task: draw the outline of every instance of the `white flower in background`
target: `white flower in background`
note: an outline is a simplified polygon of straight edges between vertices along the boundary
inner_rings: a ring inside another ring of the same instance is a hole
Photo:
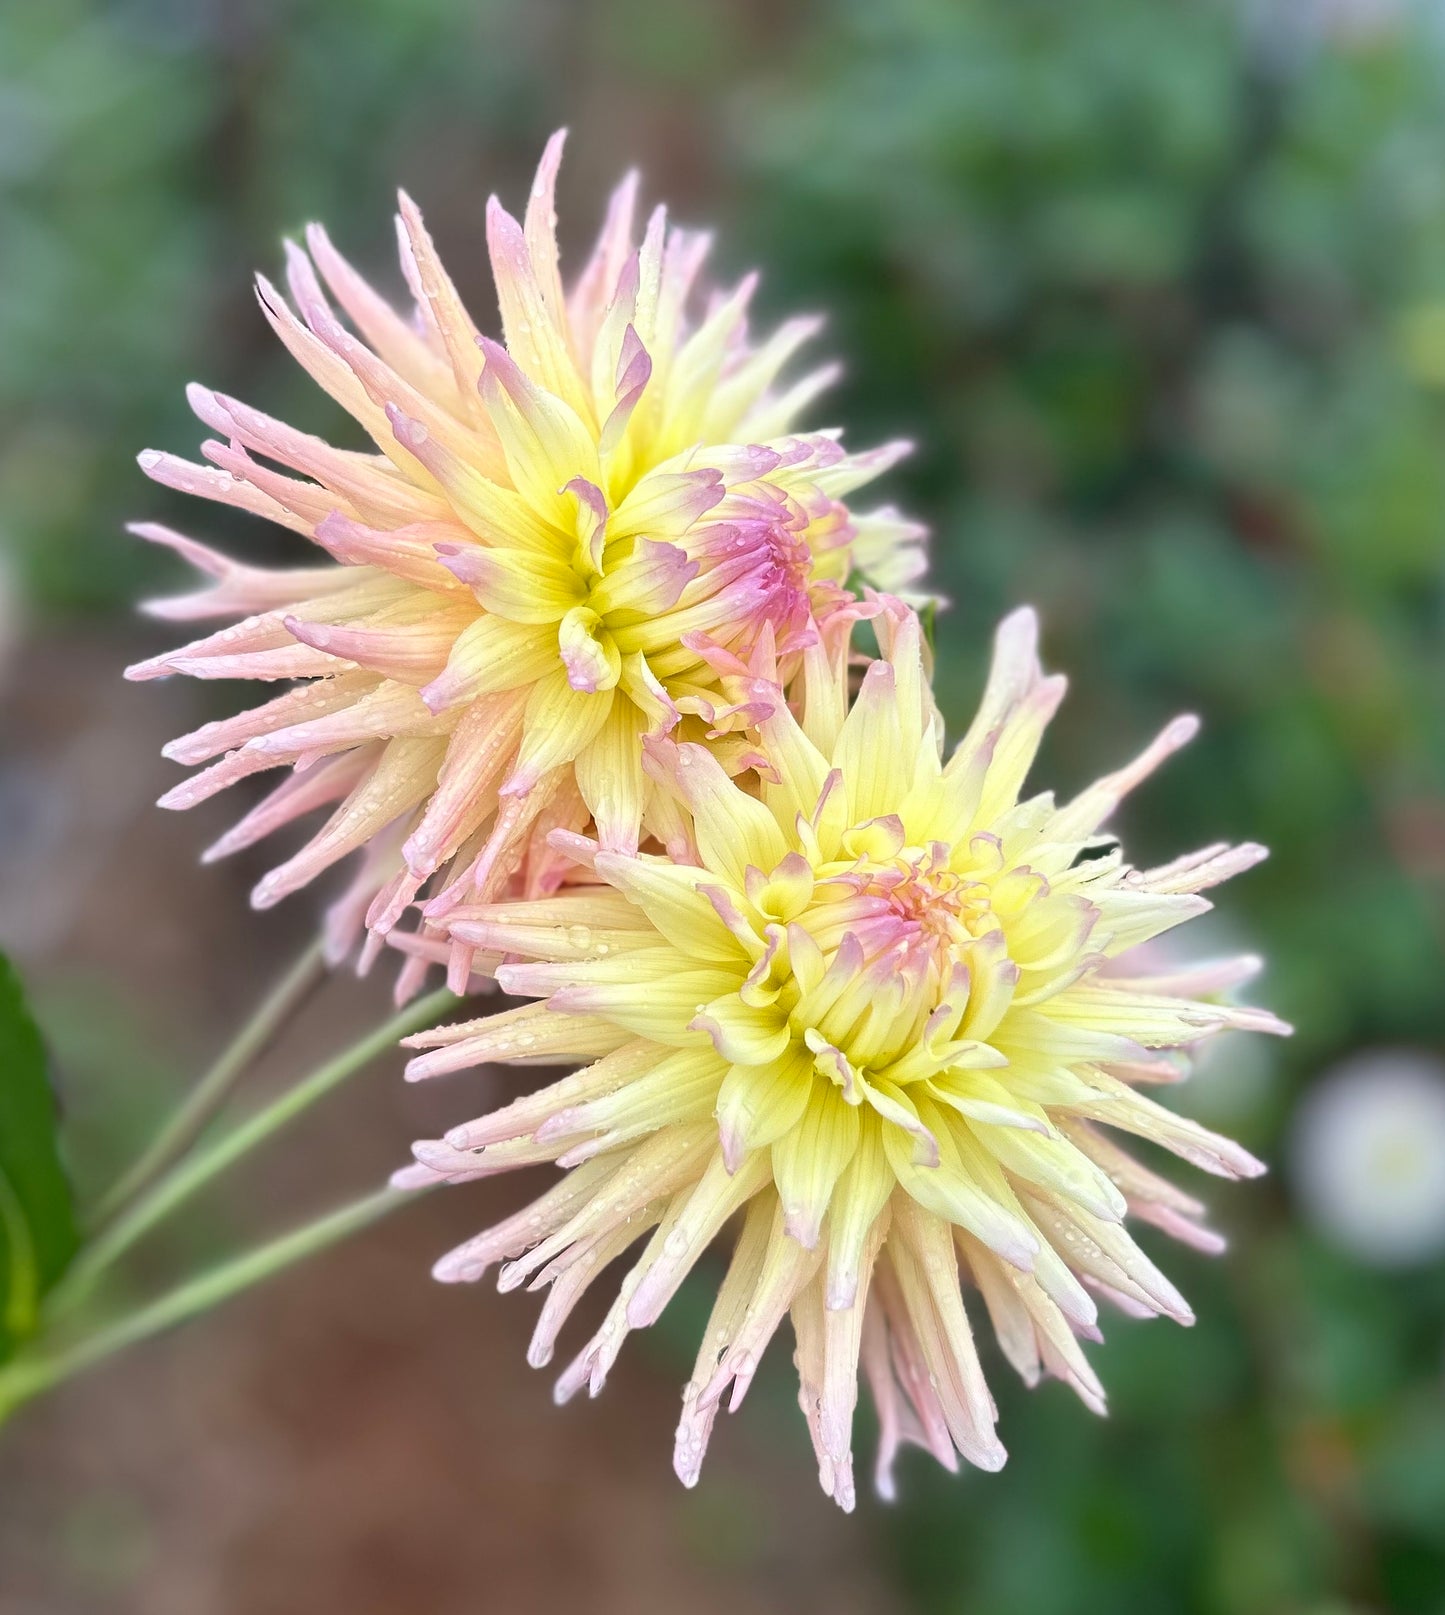
[[[1445,1064],[1426,1054],[1409,1050],[1368,1050],[1337,1065],[1303,1098],[1293,1126],[1292,1155],[1295,1188],[1306,1212],[1328,1238],[1363,1261],[1382,1267],[1422,1262],[1445,1250]]]

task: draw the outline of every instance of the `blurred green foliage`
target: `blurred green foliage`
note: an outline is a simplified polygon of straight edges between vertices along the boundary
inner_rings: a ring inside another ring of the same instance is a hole
[[[57,1104],[50,1086],[46,1052],[19,977],[7,956],[0,954],[0,1098],[0,1364],[39,1329],[41,1302],[63,1273],[78,1244],[78,1230],[70,1186],[59,1153]]]
[[[169,564],[138,555],[117,532],[126,516],[158,513],[236,536],[253,555],[284,554],[286,542],[144,489],[129,460],[142,443],[189,448],[180,383],[198,374],[312,428],[336,423],[268,343],[248,301],[247,268],[276,265],[278,235],[316,215],[387,284],[386,191],[400,181],[415,192],[485,321],[481,189],[520,186],[548,128],[573,124],[563,231],[580,246],[612,170],[638,160],[654,183],[725,224],[720,269],[763,263],[768,309],[824,306],[849,375],[830,411],[859,440],[908,431],[921,451],[892,491],[936,526],[941,696],[957,720],[977,690],[992,619],[1023,597],[1044,610],[1049,660],[1075,680],[1042,770],[1067,789],[1122,758],[1179,707],[1205,715],[1205,735],[1133,807],[1125,829],[1144,859],[1222,837],[1264,839],[1275,856],[1223,898],[1219,938],[1257,942],[1273,961],[1262,996],[1302,1028],[1294,1044],[1216,1067],[1185,1101],[1277,1162],[1300,1089],[1346,1049],[1445,1040],[1445,590],[1445,43],[1427,8],[1379,0],[1090,0],[821,0],[784,10],[730,0],[538,1],[12,0],[0,13],[0,519],[22,596],[42,615],[116,609]],[[1445,1270],[1374,1274],[1316,1244],[1277,1180],[1214,1195],[1237,1248],[1220,1264],[1168,1253],[1202,1323],[1116,1326],[1100,1359],[1115,1415],[1097,1424],[1055,1386],[1027,1396],[994,1365],[1012,1461],[1002,1476],[949,1478],[906,1464],[904,1502],[881,1527],[900,1584],[921,1610],[976,1615],[1314,1615],[1445,1610]]]

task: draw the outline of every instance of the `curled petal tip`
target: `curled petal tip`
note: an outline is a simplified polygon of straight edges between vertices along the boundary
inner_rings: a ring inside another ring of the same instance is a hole
[[[996,631],[996,641],[1000,647],[1007,645],[1016,647],[1025,654],[1037,646],[1040,627],[1038,611],[1033,606],[1026,604],[1017,607],[1002,619]]]
[[[400,1190],[411,1190],[432,1185],[436,1180],[435,1174],[419,1163],[413,1162],[399,1168],[390,1174],[388,1181],[390,1187]]]

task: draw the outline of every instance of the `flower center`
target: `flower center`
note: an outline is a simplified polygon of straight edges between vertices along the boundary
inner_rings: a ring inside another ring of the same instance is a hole
[[[768,875],[751,868],[746,877],[746,906],[724,917],[755,954],[753,967],[736,992],[709,1003],[699,1020],[725,1056],[738,1064],[759,1064],[804,1055],[853,1102],[873,1095],[875,1081],[902,1086],[935,1074],[951,1061],[969,1038],[987,1035],[971,1028],[988,1001],[1000,1012],[1018,975],[1011,962],[985,868],[954,869],[945,845],[905,846],[901,821],[890,816],[858,827],[842,836],[839,857],[816,867],[798,852],[790,853]]]

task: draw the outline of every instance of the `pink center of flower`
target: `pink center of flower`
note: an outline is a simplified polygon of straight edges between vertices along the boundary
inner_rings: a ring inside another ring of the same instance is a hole
[[[904,974],[913,976],[935,965],[945,974],[957,950],[997,923],[992,915],[987,884],[948,869],[944,848],[934,848],[899,856],[888,865],[860,870],[856,876],[858,894],[872,910],[852,928],[870,961],[887,952]]]
[[[949,849],[938,842],[924,848],[902,846],[902,825],[892,816],[858,828],[845,837],[845,849],[856,855],[854,864],[820,881],[818,894],[822,901],[808,925],[828,953],[845,934],[852,937],[861,951],[864,967],[883,976],[894,971],[915,985],[931,973],[941,990],[963,948],[999,927],[989,884],[974,873],[959,873],[950,867]]]
[[[733,645],[745,655],[766,622],[770,626],[781,655],[800,648],[812,616],[810,593],[814,560],[807,537],[809,515],[795,499],[765,483],[734,491],[712,547],[717,558],[714,573],[719,599],[726,599],[729,606],[719,630],[735,627],[744,631]]]

